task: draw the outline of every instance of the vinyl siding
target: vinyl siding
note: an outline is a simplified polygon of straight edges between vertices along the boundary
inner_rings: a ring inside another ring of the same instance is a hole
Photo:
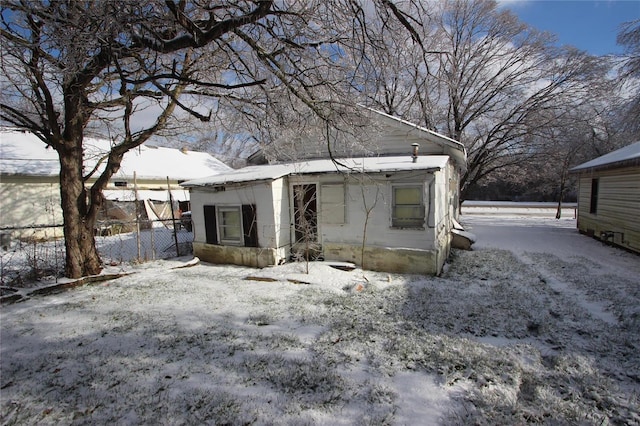
[[[579,180],[578,227],[580,231],[598,238],[640,253],[640,166],[600,171],[592,171],[581,174]],[[598,179],[599,183],[597,202],[597,208],[595,214],[590,213],[592,179]]]

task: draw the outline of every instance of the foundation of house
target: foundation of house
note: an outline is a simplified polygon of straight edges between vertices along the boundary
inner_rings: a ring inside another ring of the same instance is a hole
[[[193,246],[194,255],[200,258],[202,261],[217,264],[229,264],[253,267],[261,268],[278,264],[285,258],[281,250],[270,248],[239,247],[231,246],[213,245],[194,241]]]
[[[430,250],[399,248],[388,248],[369,246],[365,247],[363,264],[361,246],[344,244],[326,243],[322,245],[322,254],[325,260],[351,262],[367,270],[395,273],[402,273],[432,275],[438,275],[446,258],[446,253]],[[229,264],[261,268],[279,264],[288,259],[285,249],[241,247],[214,245],[198,242],[193,242],[194,255],[206,262],[218,264]]]
[[[364,269],[384,272],[401,273],[436,275],[440,273],[441,267],[437,250],[429,250],[398,248],[389,248],[369,246],[365,247],[364,252],[364,262],[362,262],[362,247],[357,245],[353,245],[329,243],[324,243],[323,250],[325,260],[329,260],[346,261],[354,263]]]

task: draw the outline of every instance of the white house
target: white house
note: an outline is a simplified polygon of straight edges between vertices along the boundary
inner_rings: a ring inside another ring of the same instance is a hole
[[[326,159],[306,159],[284,164],[256,165],[206,178],[187,181],[181,184],[191,190],[192,219],[194,226],[194,254],[205,261],[262,267],[281,263],[293,257],[308,257],[353,262],[371,270],[408,273],[439,274],[450,251],[452,237],[451,230],[458,215],[459,176],[466,166],[466,154],[463,146],[457,142],[431,131],[380,113],[374,113],[380,131],[371,143],[383,148],[384,156],[353,156],[336,160]],[[414,156],[412,144],[419,144],[420,154]],[[310,150],[306,157],[318,157],[318,151]]]
[[[36,225],[58,225],[62,223],[59,184],[59,162],[57,153],[30,132],[8,128],[1,128],[0,133],[0,226],[5,234],[7,229]],[[108,201],[134,201],[134,173],[138,190],[138,199],[145,200],[167,201],[169,186],[174,200],[184,202],[189,200],[189,193],[178,184],[185,180],[208,176],[232,169],[207,153],[151,146],[145,144],[125,154],[120,170],[111,179],[104,193]],[[97,163],[98,159],[108,152],[111,142],[103,139],[85,138],[85,171],[90,171]],[[46,238],[61,234],[63,228],[49,228],[37,233],[37,238]],[[95,182],[90,178],[88,184]],[[15,236],[20,233],[12,231]]]

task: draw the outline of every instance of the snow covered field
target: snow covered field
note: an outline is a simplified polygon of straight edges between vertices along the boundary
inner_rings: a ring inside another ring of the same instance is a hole
[[[146,263],[133,268],[134,275],[1,307],[0,423],[5,424],[345,424],[640,424],[640,258],[577,233],[574,218],[557,220],[542,215],[510,215],[464,215],[462,223],[479,238],[472,252],[456,251],[442,278],[338,270],[318,261],[306,275],[304,264],[291,264],[262,270],[202,264],[188,268],[172,269],[190,260],[185,258]]]

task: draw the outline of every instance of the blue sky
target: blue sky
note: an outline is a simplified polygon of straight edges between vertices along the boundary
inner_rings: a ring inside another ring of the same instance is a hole
[[[622,53],[622,48],[615,43],[620,24],[624,22],[640,19],[640,0],[502,0],[500,5],[509,9],[523,21],[536,28],[556,34],[559,44],[569,44],[595,55],[600,55]]]

